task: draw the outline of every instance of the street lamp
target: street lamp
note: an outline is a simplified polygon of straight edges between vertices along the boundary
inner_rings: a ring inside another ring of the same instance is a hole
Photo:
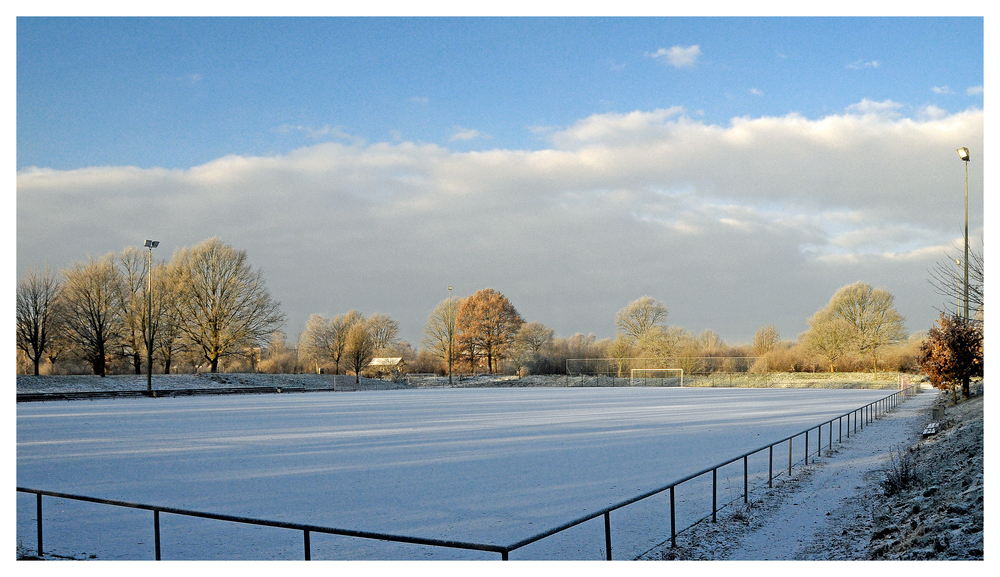
[[[448,331],[449,342],[448,357],[448,366],[449,386],[452,386],[452,354],[454,326],[455,322],[454,313],[455,312],[452,308],[451,294],[453,288],[451,284],[448,287],[449,294],[448,301],[448,321],[449,325],[447,329]]]
[[[159,241],[146,239],[144,245],[149,251],[147,274],[147,305],[148,303],[147,315],[147,391],[152,391],[152,351],[153,345],[152,322],[152,298],[151,287],[152,265],[152,250],[158,246]]]
[[[968,301],[968,292],[969,288],[968,271],[968,261],[969,257],[968,252],[969,245],[968,240],[968,166],[970,159],[969,149],[965,146],[957,149],[958,156],[965,162],[965,219],[964,242],[964,318],[967,323],[969,318]]]

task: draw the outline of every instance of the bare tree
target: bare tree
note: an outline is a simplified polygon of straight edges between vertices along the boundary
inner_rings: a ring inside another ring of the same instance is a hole
[[[300,357],[303,362],[312,362],[315,366],[316,372],[319,372],[320,365],[327,357],[327,341],[329,320],[320,315],[314,314],[307,319],[305,328],[299,338],[299,353]]]
[[[307,321],[306,327],[300,337],[300,353],[304,361],[312,361],[318,369],[320,365],[329,361],[334,364],[336,374],[339,374],[339,368],[347,347],[347,338],[351,326],[363,320],[363,316],[354,309],[345,314],[337,316],[333,319],[328,319],[320,315],[311,315]]]
[[[617,313],[615,323],[619,334],[624,336],[634,342],[639,340],[650,331],[657,327],[665,328],[668,312],[662,302],[657,302],[649,296],[643,296],[627,305]]]
[[[33,365],[34,375],[39,375],[39,365],[46,353],[50,351],[57,331],[57,303],[60,287],[57,277],[48,268],[41,272],[34,270],[27,273],[18,283],[16,294],[16,347],[24,352]]]
[[[356,375],[356,384],[360,382],[360,372],[368,366],[374,357],[376,351],[374,339],[368,322],[362,319],[349,327],[346,342],[346,353],[349,367]]]
[[[718,334],[710,329],[706,329],[702,334],[698,336],[695,343],[699,351],[699,354],[703,356],[711,356],[723,354],[727,347],[725,343]]]
[[[297,352],[295,348],[290,348],[287,343],[286,335],[283,331],[277,330],[272,333],[271,339],[264,353],[260,366],[262,372],[274,374],[289,374],[301,372],[298,363]]]
[[[851,351],[854,334],[851,327],[844,319],[836,317],[826,308],[814,314],[808,321],[810,328],[805,334],[803,339],[807,349],[825,360],[829,363],[830,372],[834,372],[836,362],[845,356]]]
[[[355,324],[363,322],[364,318],[362,314],[356,310],[352,310],[347,313],[335,317],[329,324],[330,330],[330,334],[328,346],[328,352],[329,358],[335,363],[335,373],[339,375],[339,369],[340,363],[348,349],[349,337],[351,329]]]
[[[454,357],[454,350],[457,334],[456,322],[458,306],[458,302],[450,298],[440,302],[431,313],[425,325],[425,336],[421,343],[434,354],[447,364],[448,368],[449,383],[451,382],[452,368]]]
[[[760,357],[766,356],[768,353],[777,348],[780,342],[780,336],[777,330],[772,324],[768,326],[762,327],[755,333],[752,347],[753,355]]]
[[[120,276],[119,291],[117,297],[117,304],[120,310],[123,322],[122,337],[119,343],[121,355],[131,361],[136,375],[142,374],[142,357],[146,349],[147,315],[147,256],[134,247],[127,247],[117,258]]]
[[[853,348],[864,356],[870,356],[874,373],[877,374],[878,355],[883,348],[897,343],[905,339],[904,318],[894,307],[894,296],[887,290],[882,288],[874,289],[867,283],[859,282],[838,289],[827,307],[828,314],[834,319],[841,319],[851,328]]]
[[[181,292],[180,274],[176,263],[157,264],[154,260],[152,275],[152,323],[143,322],[143,331],[144,343],[150,340],[149,333],[151,329],[154,353],[158,355],[163,365],[163,374],[170,374],[171,366],[176,354],[185,350],[186,344],[182,338],[182,323],[178,306]]]
[[[511,350],[511,359],[514,363],[515,372],[519,375],[523,375],[525,368],[535,373],[542,361],[543,351],[551,347],[554,341],[554,330],[539,322],[524,323],[516,334]]]
[[[620,333],[611,344],[608,350],[608,354],[614,361],[617,368],[617,377],[620,378],[625,375],[625,370],[629,368],[628,364],[630,359],[635,355],[634,346],[632,342]]]
[[[521,342],[529,352],[536,354],[541,353],[546,346],[551,345],[554,339],[554,330],[539,322],[532,322],[522,325],[516,336],[517,341]]]
[[[97,259],[92,258],[86,263],[79,263],[64,272],[65,280],[62,293],[61,306],[65,326],[75,344],[80,347],[81,357],[90,363],[95,374],[105,377],[108,357],[117,345],[122,334],[124,323],[118,301],[120,290],[120,280],[113,253]]]
[[[209,364],[211,372],[217,372],[220,358],[244,354],[246,348],[265,346],[271,334],[285,321],[279,303],[273,300],[265,285],[262,272],[251,268],[244,251],[232,248],[217,238],[211,238],[190,249],[185,248],[175,255],[181,287],[178,303],[183,335]]]
[[[383,356],[398,342],[398,322],[387,315],[379,313],[374,313],[367,319],[369,330],[371,333],[376,355]]]
[[[964,308],[964,285],[965,281],[964,272],[961,261],[948,255],[947,262],[938,261],[929,272],[931,277],[929,281],[935,289],[938,294],[948,299],[947,303],[948,311],[940,311],[950,315],[953,311],[961,312]],[[982,322],[982,317],[984,309],[984,263],[983,252],[977,251],[970,247],[969,254],[969,301],[970,321]]]
[[[685,350],[690,349],[696,346],[695,341],[688,331],[680,327],[666,327],[659,325],[654,325],[642,334],[639,338],[634,340],[635,354],[642,357],[657,358],[663,360],[678,356]],[[618,334],[621,338],[630,339],[627,335]]]

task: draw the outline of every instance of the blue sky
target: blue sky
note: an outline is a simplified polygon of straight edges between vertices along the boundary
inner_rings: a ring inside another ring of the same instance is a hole
[[[17,20],[17,274],[47,263],[55,268],[159,236],[162,258],[213,235],[248,252],[289,317],[285,330],[294,341],[310,313],[384,312],[400,320],[402,337],[417,346],[427,314],[453,284],[459,297],[490,286],[508,295],[527,320],[543,321],[563,337],[579,332],[612,337],[614,312],[646,293],[670,309],[669,322],[697,333],[710,328],[732,342],[748,342],[758,327],[775,323],[784,339],[794,339],[838,287],[860,280],[892,290],[912,332],[930,327],[942,302],[927,282],[927,269],[948,257],[961,233],[964,168],[954,148],[970,146],[970,238],[977,244],[983,231],[984,31],[982,18],[105,18]]]
[[[724,125],[734,116],[781,116],[795,111],[811,119],[842,111],[862,97],[877,101],[891,100],[915,107],[930,104],[949,110],[982,105],[982,93],[967,94],[969,88],[983,85],[983,23],[975,18],[569,18],[425,18],[313,18],[26,19],[18,19],[18,165],[67,169],[103,165],[186,168],[229,154],[272,155],[326,140],[380,142],[401,140],[439,144],[453,150],[540,149],[547,145],[543,135],[592,114],[682,106],[700,121]],[[689,64],[675,65],[658,50],[695,48]]]

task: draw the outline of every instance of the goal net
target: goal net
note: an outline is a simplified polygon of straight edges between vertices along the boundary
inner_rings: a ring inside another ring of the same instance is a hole
[[[674,386],[684,386],[684,371],[680,368],[633,368],[630,374],[630,386],[655,386],[659,387]]]

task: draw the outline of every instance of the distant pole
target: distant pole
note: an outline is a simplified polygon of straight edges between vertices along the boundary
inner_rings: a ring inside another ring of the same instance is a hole
[[[151,288],[152,266],[152,250],[158,246],[159,241],[151,240],[147,239],[143,245],[149,249],[148,255],[147,280],[147,343],[147,391],[152,391],[151,381],[152,383],[152,351],[153,345],[152,322],[152,297]]]
[[[449,341],[448,348],[448,369],[449,387],[452,383],[453,345],[454,321],[454,312],[452,309],[452,285],[447,286],[449,291],[448,304],[449,317],[448,320],[449,324],[447,328]]]
[[[963,147],[956,150],[960,157],[965,163],[965,217],[964,240],[964,291],[963,295],[964,301],[964,318],[967,323],[969,319],[968,294],[969,287],[968,270],[969,249],[968,234],[968,166],[970,159],[969,148]]]

